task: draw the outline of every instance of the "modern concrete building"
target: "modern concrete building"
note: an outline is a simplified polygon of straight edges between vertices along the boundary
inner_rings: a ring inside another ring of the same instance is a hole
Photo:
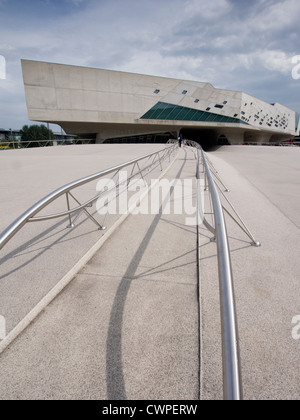
[[[278,103],[270,104],[242,92],[217,89],[207,83],[107,70],[24,60],[22,60],[22,66],[28,114],[30,120],[59,124],[67,133],[80,135],[87,134],[96,136],[97,142],[129,136],[166,133],[176,137],[181,133],[184,137],[198,141],[203,145],[216,144],[219,139],[227,140],[230,144],[257,143],[286,140],[299,134],[300,114]]]

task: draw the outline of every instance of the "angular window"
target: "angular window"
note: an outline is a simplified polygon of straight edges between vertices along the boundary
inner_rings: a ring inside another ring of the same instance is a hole
[[[161,91],[159,89],[155,89],[154,93],[157,94]]]
[[[187,94],[187,90],[183,90],[182,93],[182,94],[186,95],[184,94]]]
[[[217,108],[222,109],[223,107],[223,105],[217,104],[216,103],[215,108]]]
[[[206,111],[210,111],[211,108],[209,106],[207,109],[206,107]]]
[[[238,119],[208,112],[196,110],[191,108],[160,102],[155,105],[142,116],[139,118],[144,119],[157,119],[165,120],[198,121],[219,122],[234,123],[240,123],[247,124],[244,120]]]
[[[226,100],[222,103],[225,105],[228,103]]]
[[[199,99],[195,99],[194,103],[195,101],[195,103],[199,103]]]

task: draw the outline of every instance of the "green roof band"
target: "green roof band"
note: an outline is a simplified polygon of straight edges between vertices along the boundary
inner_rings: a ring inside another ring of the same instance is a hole
[[[241,120],[237,118],[220,115],[205,111],[196,110],[191,108],[166,103],[162,102],[159,102],[155,105],[140,118],[143,119],[149,119],[172,120],[188,121],[211,122],[235,123],[244,124],[248,125],[246,122]]]

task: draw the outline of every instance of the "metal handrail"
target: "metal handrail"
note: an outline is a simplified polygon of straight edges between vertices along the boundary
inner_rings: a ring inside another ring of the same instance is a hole
[[[80,205],[71,210],[69,207],[69,196],[72,190],[114,172],[118,172],[124,168],[133,165],[137,165],[140,161],[154,157],[154,158],[150,165],[142,170],[148,170],[150,166],[159,163],[162,171],[162,160],[168,158],[177,147],[175,144],[167,146],[166,148],[160,150],[129,161],[110,168],[69,183],[55,190],[40,200],[22,214],[0,234],[0,251],[25,224],[29,222],[47,220],[69,215],[70,225],[68,226],[72,227],[71,214],[77,212],[81,209],[87,212],[88,214],[101,229],[105,229],[105,227],[100,225],[95,220],[87,211],[86,208],[96,201],[101,196],[99,194],[81,205],[75,198],[75,201]],[[34,216],[54,201],[65,194],[66,196],[68,210],[53,215],[36,218]],[[140,167],[137,173],[141,173]]]
[[[240,400],[242,397],[242,386],[238,342],[237,325],[235,307],[232,272],[229,247],[225,221],[223,209],[216,185],[212,176],[207,160],[201,147],[198,143],[187,140],[186,145],[198,149],[195,156],[197,160],[197,178],[201,177],[199,169],[200,163],[200,151],[205,174],[212,201],[215,224],[215,226],[210,226],[203,216],[206,226],[215,235],[217,247],[218,266],[220,290],[222,333],[223,386],[224,398],[228,400]],[[163,158],[159,155],[164,153],[164,157],[168,157],[177,147],[179,143],[175,140],[170,140],[170,146],[161,150],[130,161],[70,183],[56,190],[45,197],[35,204],[12,223],[0,236],[0,250],[27,222],[34,221],[34,216],[48,205],[61,196],[66,195],[68,203],[68,196],[73,189],[104,176],[120,170],[127,166],[138,164],[142,160],[154,156],[158,157],[160,165]],[[77,211],[81,208],[85,209],[97,197],[74,209],[70,210],[68,205],[68,211],[53,216],[58,217],[69,215]]]
[[[199,143],[190,140],[186,140],[185,145],[198,149],[201,153],[202,162],[204,169],[204,175],[206,178],[212,202],[215,225],[214,227],[207,222],[201,208],[198,209],[198,215],[204,224],[215,236],[217,248],[220,300],[220,307],[222,338],[222,353],[223,375],[223,394],[225,400],[242,400],[242,386],[237,327],[232,271],[228,239],[222,203],[219,196],[217,187],[212,176],[208,163],[203,150]],[[200,179],[200,157],[198,152],[196,157],[197,161],[197,179]],[[198,190],[198,206],[201,207],[201,202],[199,206],[199,198],[202,192]],[[170,140],[170,144],[177,141]]]
[[[202,148],[201,147],[202,160],[205,170],[208,182],[213,208],[215,223],[215,235],[217,248],[220,295],[221,309],[222,331],[223,376],[223,386],[224,398],[227,400],[240,400],[242,397],[242,387],[237,328],[237,323],[235,309],[234,293],[232,272],[228,239],[223,209],[217,189],[209,168]]]

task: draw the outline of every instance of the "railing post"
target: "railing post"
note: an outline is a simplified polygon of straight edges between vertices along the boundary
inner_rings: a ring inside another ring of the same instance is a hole
[[[74,223],[73,225],[71,214],[68,215],[69,219],[69,225],[67,225],[67,228],[72,228],[74,227]],[[66,191],[66,195],[67,207],[68,211],[70,211],[69,194],[68,191],[67,193]]]

